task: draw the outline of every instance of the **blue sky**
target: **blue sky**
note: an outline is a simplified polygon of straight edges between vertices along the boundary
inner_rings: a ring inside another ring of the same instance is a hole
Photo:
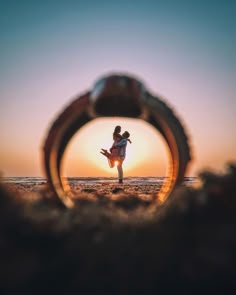
[[[22,174],[39,175],[41,171],[40,164],[40,149],[48,126],[55,116],[73,96],[90,88],[99,77],[110,72],[123,72],[135,75],[141,79],[153,93],[161,94],[183,119],[191,135],[195,158],[193,173],[203,167],[222,168],[226,160],[236,160],[236,141],[234,131],[236,125],[235,72],[236,68],[235,57],[235,18],[236,10],[235,1],[181,1],[149,1],[50,1],[0,0],[0,34],[1,38],[0,51],[1,127],[0,134],[2,139],[0,157],[3,171],[8,175],[20,174],[19,170],[6,155],[11,154],[13,158],[31,159],[31,166],[22,167]]]

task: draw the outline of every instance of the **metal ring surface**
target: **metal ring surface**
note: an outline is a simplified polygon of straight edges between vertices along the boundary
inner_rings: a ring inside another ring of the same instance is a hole
[[[56,119],[49,130],[45,141],[43,150],[44,168],[49,184],[51,188],[65,206],[69,208],[73,207],[73,200],[68,183],[61,176],[61,164],[63,155],[66,147],[73,135],[83,126],[92,120],[99,117],[111,117],[115,116],[141,119],[147,122],[156,128],[163,136],[169,148],[170,160],[168,171],[168,175],[158,194],[158,198],[163,202],[169,197],[175,186],[183,181],[186,170],[191,158],[190,153],[190,149],[185,131],[180,121],[169,106],[160,98],[151,94],[140,81],[130,76],[113,74],[100,79],[95,85],[92,90],[78,97],[68,105]]]

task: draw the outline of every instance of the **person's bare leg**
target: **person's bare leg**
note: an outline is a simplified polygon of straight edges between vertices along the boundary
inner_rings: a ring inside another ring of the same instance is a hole
[[[110,157],[111,155],[107,150],[103,149],[101,149],[100,153],[107,157]]]
[[[103,149],[101,149],[100,153],[108,158],[108,162],[111,169],[112,168],[115,166],[114,160],[112,156],[107,150]]]
[[[102,151],[107,153],[109,151],[106,149],[101,149]]]

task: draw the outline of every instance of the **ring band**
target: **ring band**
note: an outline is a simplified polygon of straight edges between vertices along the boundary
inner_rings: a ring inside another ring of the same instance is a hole
[[[43,150],[44,168],[50,187],[66,207],[71,208],[74,204],[70,188],[66,180],[61,177],[61,163],[65,149],[70,140],[79,129],[90,121],[99,117],[126,117],[144,120],[156,128],[164,138],[169,148],[170,161],[168,169],[168,174],[164,183],[158,193],[158,199],[163,202],[169,197],[175,186],[182,182],[188,165],[191,159],[188,139],[183,126],[170,107],[158,97],[153,95],[146,89],[144,85],[135,78],[129,76],[116,74],[107,76],[99,80],[95,85],[92,90],[78,97],[67,106],[54,122],[49,130],[45,141]]]

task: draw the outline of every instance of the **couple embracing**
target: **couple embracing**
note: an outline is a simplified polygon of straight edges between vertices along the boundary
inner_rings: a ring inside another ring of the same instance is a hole
[[[128,131],[125,131],[122,135],[121,132],[121,126],[116,126],[113,133],[113,143],[109,153],[106,149],[101,149],[101,153],[108,158],[108,161],[111,168],[115,167],[115,163],[117,163],[117,169],[118,173],[119,183],[123,183],[123,170],[122,165],[124,160],[126,156],[126,150],[127,142],[131,143],[130,138],[129,140],[130,135]]]

